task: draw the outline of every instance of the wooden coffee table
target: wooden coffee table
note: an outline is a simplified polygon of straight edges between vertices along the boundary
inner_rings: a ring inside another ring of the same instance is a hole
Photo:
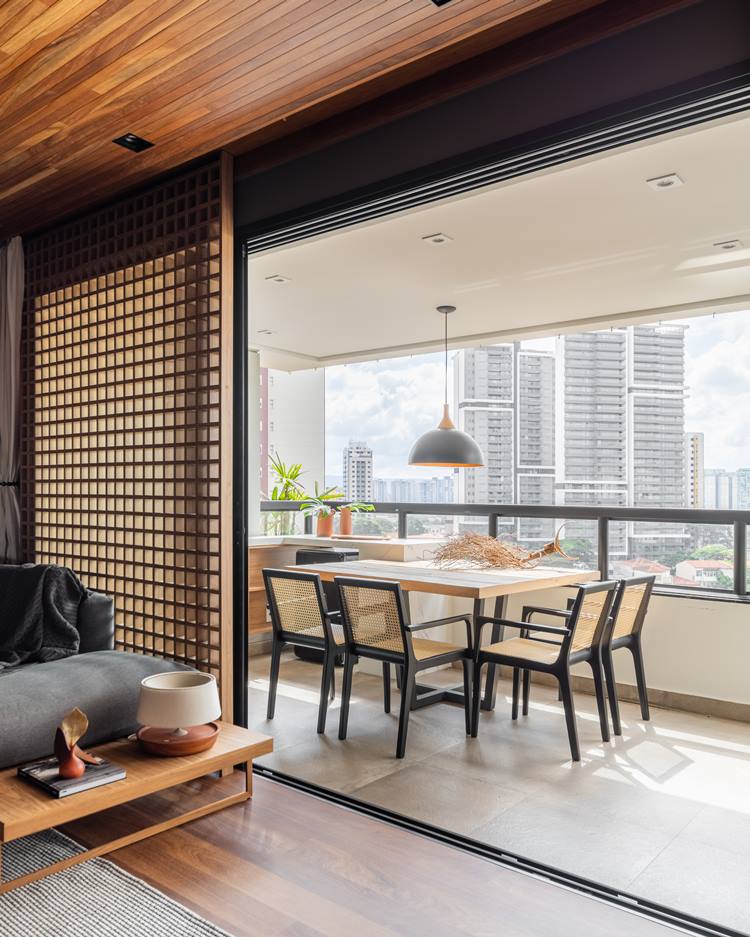
[[[210,773],[230,770],[236,765],[243,765],[245,777],[244,790],[74,855],[44,868],[0,884],[0,894],[68,867],[115,850],[248,799],[252,796],[252,759],[272,751],[274,742],[270,737],[226,723],[220,723],[221,731],[214,746],[208,751],[188,756],[161,758],[145,754],[134,741],[122,740],[96,747],[92,751],[126,768],[126,779],[85,792],[58,799],[18,777],[15,768],[0,771],[0,880],[2,871],[2,848],[8,842],[70,822],[201,777]]]

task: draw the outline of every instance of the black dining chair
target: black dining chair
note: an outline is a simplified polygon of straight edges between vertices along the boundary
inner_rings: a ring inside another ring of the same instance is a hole
[[[267,718],[274,719],[282,649],[288,645],[313,648],[324,652],[318,713],[317,732],[321,735],[325,730],[328,705],[335,695],[335,658],[344,651],[345,640],[339,612],[328,612],[320,575],[293,570],[262,569],[272,625],[272,651]]]
[[[612,651],[627,647],[633,657],[637,688],[642,717],[647,722],[650,717],[641,640],[641,634],[656,577],[652,575],[618,580],[609,621],[601,636],[600,645],[600,658],[605,677],[607,696],[615,735],[622,735],[616,679],[614,673]],[[521,618],[529,623],[528,633],[532,633],[536,627],[531,621],[531,616],[537,614],[569,618],[575,599],[570,598],[566,610],[537,606],[525,606]],[[606,707],[597,691],[597,705],[601,725],[608,725]],[[529,681],[524,674],[523,691],[523,712],[525,716],[528,711]],[[608,742],[609,736],[603,731],[603,740]]]
[[[641,640],[642,631],[649,605],[655,580],[653,575],[620,580],[612,607],[611,625],[602,644],[602,660],[607,686],[608,697],[615,735],[622,735],[617,691],[612,654],[615,650],[626,648],[632,654],[642,720],[649,721],[650,713]]]
[[[346,645],[345,664],[340,716],[339,739],[346,739],[355,658],[362,657],[382,662],[384,686],[390,688],[390,664],[402,669],[400,691],[401,695],[396,757],[401,758],[405,755],[409,716],[418,671],[458,661],[463,664],[466,734],[471,733],[471,690],[473,670],[471,620],[470,615],[459,615],[417,624],[410,622],[400,584],[396,582],[344,577],[335,577],[340,594]],[[415,632],[455,622],[464,622],[466,626],[466,644],[458,644],[415,637]]]
[[[479,725],[480,685],[481,668],[486,664],[507,665],[513,668],[512,719],[518,718],[520,680],[523,673],[523,712],[527,715],[530,677],[531,672],[549,673],[557,679],[561,693],[572,759],[579,762],[580,752],[570,674],[570,666],[582,662],[590,663],[592,669],[600,714],[600,726],[603,739],[609,740],[609,733],[604,696],[604,684],[600,654],[601,638],[608,623],[616,585],[613,580],[579,586],[570,611],[543,609],[545,613],[558,614],[565,619],[565,627],[529,623],[529,607],[525,608],[521,622],[482,616],[478,620],[473,693],[472,735],[476,737]],[[481,648],[480,643],[481,629],[490,622],[518,629],[521,635]]]

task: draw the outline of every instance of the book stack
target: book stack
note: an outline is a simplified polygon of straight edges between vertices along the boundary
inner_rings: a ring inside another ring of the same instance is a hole
[[[126,775],[124,768],[102,759],[100,764],[86,764],[84,773],[80,778],[69,779],[59,778],[58,761],[54,756],[41,761],[18,768],[18,776],[44,790],[52,796],[59,798],[86,791],[124,779]]]

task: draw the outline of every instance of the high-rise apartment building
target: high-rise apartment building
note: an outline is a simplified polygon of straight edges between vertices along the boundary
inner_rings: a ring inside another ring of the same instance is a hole
[[[741,510],[746,510],[750,509],[750,468],[743,467],[738,469],[735,474],[736,476],[736,495],[734,507]]]
[[[704,433],[690,432],[685,434],[685,471],[686,497],[685,506],[691,508],[704,508],[705,475],[704,458]]]
[[[724,469],[705,469],[704,506],[708,509],[733,509],[738,507],[737,500],[737,485],[738,477],[737,473],[727,471]]]
[[[427,479],[413,478],[374,478],[373,483],[374,500],[380,502],[431,503],[454,503],[454,490],[453,477],[449,475]]]
[[[626,329],[616,329],[611,331],[574,334],[559,339],[557,345],[557,402],[558,424],[562,428],[557,441],[556,486],[558,504],[626,506],[628,497],[627,379],[628,347]]]
[[[629,347],[628,389],[629,397],[629,503],[635,507],[680,508],[686,506],[685,479],[686,475],[684,437],[685,405],[685,326],[674,324],[637,326],[628,329]],[[683,524],[650,524],[646,522],[628,525],[630,556],[661,557],[679,552],[688,540],[688,534]]]
[[[486,463],[482,468],[468,469],[459,476],[459,500],[471,503],[514,503],[529,504],[552,503],[554,498],[555,444],[555,359],[551,352],[522,349],[518,343],[461,351],[454,358],[455,406],[459,427],[475,439],[484,452]],[[508,519],[507,525],[513,525],[515,534],[525,541],[547,539],[552,535],[554,523],[546,519]]]
[[[315,481],[323,485],[325,472],[325,373],[323,369],[288,372],[260,368],[259,416],[260,420],[260,488],[262,497],[267,497],[273,485],[268,461],[271,456],[278,456],[286,463],[301,463],[304,471],[301,481],[306,489],[313,490]]]
[[[701,434],[685,435],[685,326],[670,324],[626,327],[568,335],[558,340],[555,354],[508,344],[460,352],[455,359],[456,411],[460,428],[472,435],[486,454],[486,467],[466,470],[459,479],[458,500],[476,503],[563,504],[579,506],[664,507],[698,506],[703,488],[703,442]],[[680,550],[686,539],[684,524],[615,523],[610,526],[610,551],[616,556],[661,557]],[[526,518],[515,526],[522,540],[548,539],[555,523]],[[570,520],[565,526],[565,538],[595,540],[597,527],[594,521]],[[746,489],[750,503],[750,470]],[[689,494],[687,477],[693,476]]]
[[[485,455],[485,467],[468,469],[459,476],[459,501],[470,503],[512,503],[515,499],[515,442],[514,347],[509,344],[460,351],[454,358],[455,411],[458,427],[473,437]]]
[[[346,499],[354,501],[371,501],[373,497],[373,452],[366,442],[350,440],[349,445],[343,449],[343,489]]]

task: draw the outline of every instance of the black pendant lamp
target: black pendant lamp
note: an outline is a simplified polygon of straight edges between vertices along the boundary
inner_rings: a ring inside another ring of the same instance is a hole
[[[485,463],[484,456],[479,446],[469,435],[457,429],[450,418],[448,400],[448,315],[456,310],[454,306],[444,305],[436,308],[445,318],[445,398],[443,415],[437,429],[426,432],[416,442],[412,448],[407,462],[411,465],[453,467],[482,467]]]

